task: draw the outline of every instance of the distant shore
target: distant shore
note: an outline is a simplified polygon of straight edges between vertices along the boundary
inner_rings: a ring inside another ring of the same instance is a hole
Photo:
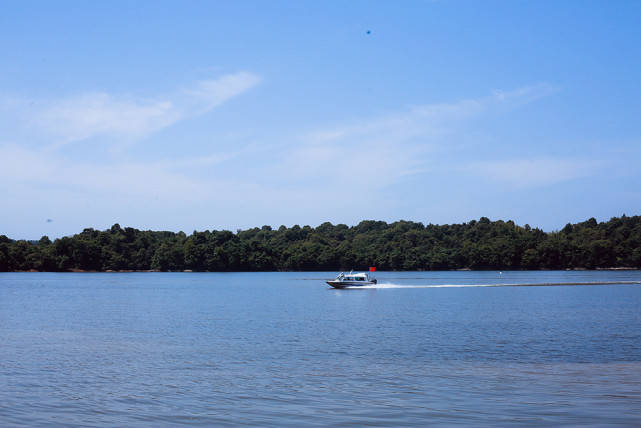
[[[641,216],[623,216],[599,223],[593,218],[574,224],[568,224],[559,231],[548,233],[528,225],[520,226],[511,221],[492,221],[486,217],[459,224],[434,225],[402,220],[389,224],[383,221],[365,220],[354,226],[324,223],[314,228],[310,226],[281,226],[277,229],[267,226],[232,232],[228,230],[195,232],[190,235],[182,232],[140,230],[115,224],[108,230],[84,229],[81,233],[51,241],[46,235],[37,241],[14,240],[0,234],[0,271],[144,272],[148,271],[195,272],[230,272],[335,271],[339,269],[367,270],[372,265],[383,271],[536,270],[629,270],[641,268]]]
[[[325,270],[321,269],[315,270],[296,270],[242,271],[209,271],[181,270],[172,271],[170,270],[163,271],[159,270],[133,270],[129,269],[115,270],[103,270],[105,271],[93,270],[73,269],[66,271],[41,271],[34,269],[28,270],[20,270],[0,272],[1,273],[102,273],[201,273],[241,273],[256,272],[260,273],[279,272],[335,272],[346,271],[350,269]],[[473,269],[467,268],[443,270],[400,270],[380,271],[383,272],[483,272],[493,271],[510,272],[535,271],[545,272],[546,271],[636,271],[641,269],[634,267],[611,267],[607,268],[594,268],[596,269],[580,268],[552,269]]]

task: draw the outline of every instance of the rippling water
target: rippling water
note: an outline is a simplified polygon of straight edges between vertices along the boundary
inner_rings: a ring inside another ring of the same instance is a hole
[[[452,272],[378,273],[379,285],[371,289],[335,290],[323,284],[329,273],[128,273],[80,274],[16,273],[0,274],[0,426],[119,426],[224,425],[423,426],[429,424],[484,426],[511,425],[641,425],[641,271],[613,272]],[[533,287],[513,284],[566,284]],[[604,281],[618,284],[594,285]]]

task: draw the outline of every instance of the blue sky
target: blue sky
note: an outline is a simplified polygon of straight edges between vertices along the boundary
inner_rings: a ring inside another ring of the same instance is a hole
[[[641,214],[641,3],[636,1],[599,2],[585,1],[440,1],[264,2],[5,2],[0,18],[0,191],[4,202],[0,215],[1,233],[16,238],[58,237],[79,232],[86,227],[104,229],[114,223],[143,229],[185,231],[304,224],[315,226],[325,221],[353,225],[364,219],[392,221],[403,219],[437,224],[458,223],[485,216],[555,230],[570,222]]]

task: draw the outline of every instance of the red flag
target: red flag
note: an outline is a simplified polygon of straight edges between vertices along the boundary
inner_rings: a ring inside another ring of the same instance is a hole
[[[370,267],[369,270],[370,272],[374,272],[376,271],[376,267]]]

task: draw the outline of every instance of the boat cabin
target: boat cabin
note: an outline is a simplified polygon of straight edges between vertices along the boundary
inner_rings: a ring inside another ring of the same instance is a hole
[[[370,281],[368,273],[350,273],[346,275],[342,273],[336,278],[340,281]]]

